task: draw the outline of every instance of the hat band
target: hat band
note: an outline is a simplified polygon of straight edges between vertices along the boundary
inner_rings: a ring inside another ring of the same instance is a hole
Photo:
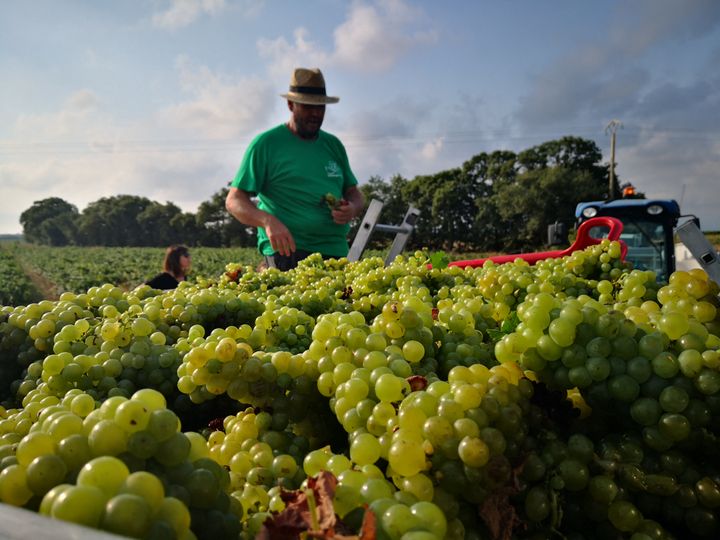
[[[297,86],[292,86],[292,84],[289,88],[290,92],[296,93],[305,94],[319,95],[326,96],[326,91],[325,87],[319,87]]]

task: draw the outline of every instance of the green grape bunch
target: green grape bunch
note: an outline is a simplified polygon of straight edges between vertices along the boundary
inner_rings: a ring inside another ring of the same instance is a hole
[[[346,200],[341,198],[339,200],[333,193],[327,192],[322,198],[320,204],[326,204],[331,211],[338,209],[342,206],[349,204]]]

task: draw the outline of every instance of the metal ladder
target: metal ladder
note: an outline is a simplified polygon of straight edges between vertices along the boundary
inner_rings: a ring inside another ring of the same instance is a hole
[[[691,219],[675,228],[675,232],[678,236],[680,240],[692,254],[711,279],[720,283],[720,260],[713,246],[699,228],[695,219]]]
[[[385,260],[385,266],[389,265],[404,249],[410,236],[414,229],[417,218],[420,213],[416,207],[409,206],[402,223],[398,226],[377,223],[384,204],[379,200],[372,198],[351,246],[347,257],[349,261],[356,261],[360,259],[368,243],[372,233],[376,231],[385,233],[396,234]]]

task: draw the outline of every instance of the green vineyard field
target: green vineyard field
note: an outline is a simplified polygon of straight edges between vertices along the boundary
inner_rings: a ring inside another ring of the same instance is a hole
[[[25,296],[15,294],[8,303],[15,304],[36,300],[38,294],[47,299],[56,299],[63,292],[82,292],[92,287],[110,283],[128,291],[161,271],[165,248],[89,247],[53,247],[4,242],[0,244],[0,254],[7,263],[0,268],[12,268],[18,284],[29,281],[27,274],[36,280],[35,288],[41,290]],[[255,265],[261,260],[257,250],[252,248],[209,248],[201,247],[192,249],[194,276],[217,277],[223,273],[227,264],[232,263]],[[21,297],[28,300],[17,301]]]
[[[145,247],[140,248],[124,247],[48,247],[7,241],[0,244],[0,304],[11,305],[24,304],[41,299],[57,299],[62,292],[79,292],[109,283],[125,290],[132,289],[161,271],[165,248]],[[199,277],[210,279],[217,278],[225,272],[227,264],[238,264],[256,266],[260,263],[261,257],[255,248],[220,248],[196,247],[191,250],[193,262],[192,278]],[[452,256],[453,260],[486,256],[476,253],[465,253]],[[367,250],[365,257],[384,256],[380,251]]]

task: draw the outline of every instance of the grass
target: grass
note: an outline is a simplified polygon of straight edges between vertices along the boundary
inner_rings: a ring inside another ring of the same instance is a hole
[[[707,238],[717,251],[720,251],[720,231],[705,231],[704,233]]]

